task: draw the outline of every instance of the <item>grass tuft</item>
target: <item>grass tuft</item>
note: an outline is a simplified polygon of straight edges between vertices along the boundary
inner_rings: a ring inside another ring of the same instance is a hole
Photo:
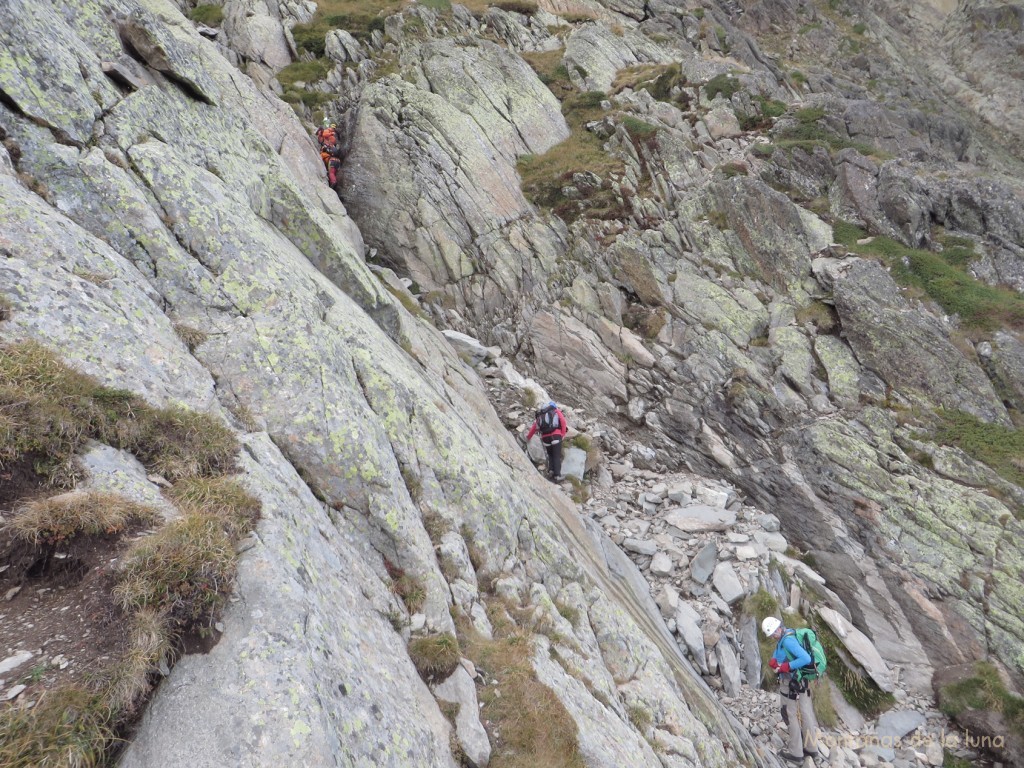
[[[579,746],[577,725],[554,692],[538,680],[531,661],[533,648],[529,632],[515,624],[507,614],[491,605],[489,612],[494,630],[494,639],[483,638],[466,622],[460,623],[460,634],[465,652],[487,679],[497,681],[479,690],[482,720],[486,725],[493,748],[489,768],[536,768],[543,766],[566,768],[585,768]]]
[[[212,27],[219,27],[224,19],[224,13],[221,6],[212,4],[200,4],[193,9],[188,15],[191,20],[197,23]]]
[[[442,633],[414,639],[409,643],[408,649],[409,655],[421,677],[426,681],[434,681],[446,679],[454,672],[460,661],[461,651],[458,640],[450,633]]]
[[[260,512],[260,502],[246,491],[235,477],[224,476],[209,478],[190,478],[178,481],[167,493],[182,512],[197,514],[207,514],[215,516],[222,521],[228,533],[234,538],[239,538],[253,528]]]
[[[385,559],[384,564],[387,572],[391,579],[391,591],[402,600],[410,614],[417,613],[424,605],[426,598],[426,591],[422,583],[417,579]]]
[[[1024,738],[1024,699],[1009,692],[995,667],[987,662],[978,662],[975,666],[975,675],[942,688],[939,695],[939,707],[944,714],[953,718],[968,710],[989,710],[1001,713],[1007,726]]]
[[[45,693],[33,707],[7,707],[0,711],[0,764],[7,768],[39,768],[45,766],[76,768],[102,765],[115,736],[113,713],[101,695],[83,688],[70,686]]]
[[[159,517],[153,509],[129,500],[122,496],[108,493],[74,491],[30,502],[15,512],[10,524],[13,531],[21,538],[34,544],[45,543],[53,544],[70,539],[80,534],[91,535],[120,533],[132,522],[152,523]]]
[[[213,515],[192,513],[170,523],[152,535],[138,542],[124,557],[120,579],[113,592],[115,600],[125,612],[149,609],[164,612],[176,623],[197,623],[209,617],[221,603],[233,578],[235,566],[234,545],[221,520]]]

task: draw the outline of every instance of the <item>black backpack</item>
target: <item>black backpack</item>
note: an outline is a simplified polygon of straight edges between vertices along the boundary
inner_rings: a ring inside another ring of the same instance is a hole
[[[546,435],[557,430],[561,426],[555,406],[548,406],[543,409],[539,410],[536,415],[536,422],[541,435]]]

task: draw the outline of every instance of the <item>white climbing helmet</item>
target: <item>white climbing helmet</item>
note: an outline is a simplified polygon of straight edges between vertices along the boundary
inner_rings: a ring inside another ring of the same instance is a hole
[[[768,616],[762,621],[761,628],[765,636],[770,637],[781,627],[782,623],[779,619],[773,616]]]

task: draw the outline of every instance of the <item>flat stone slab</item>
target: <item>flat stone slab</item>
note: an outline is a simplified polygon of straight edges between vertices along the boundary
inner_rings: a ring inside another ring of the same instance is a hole
[[[717,545],[713,542],[708,542],[698,553],[690,563],[691,578],[698,583],[703,584],[707,582],[711,575],[717,562],[718,554]]]
[[[744,596],[745,590],[739,578],[729,562],[721,562],[715,568],[713,576],[713,585],[727,605],[731,605]]]
[[[816,611],[837,636],[849,652],[884,692],[892,692],[895,687],[887,665],[871,640],[836,611],[830,608],[820,607]]]
[[[30,651],[24,650],[16,653],[0,661],[0,675],[4,674],[20,666],[34,657],[34,654]]]
[[[736,523],[736,514],[731,511],[706,505],[696,505],[688,507],[677,508],[665,514],[664,520],[669,528],[669,532],[687,536],[693,533],[720,531],[726,531]]]

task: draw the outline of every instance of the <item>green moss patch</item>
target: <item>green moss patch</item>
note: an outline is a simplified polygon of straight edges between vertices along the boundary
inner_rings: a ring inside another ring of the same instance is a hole
[[[1019,486],[1024,486],[1024,431],[982,421],[970,414],[961,411],[938,409],[934,415],[937,422],[933,429],[914,437],[959,448],[976,460],[988,466],[1005,479]]]

